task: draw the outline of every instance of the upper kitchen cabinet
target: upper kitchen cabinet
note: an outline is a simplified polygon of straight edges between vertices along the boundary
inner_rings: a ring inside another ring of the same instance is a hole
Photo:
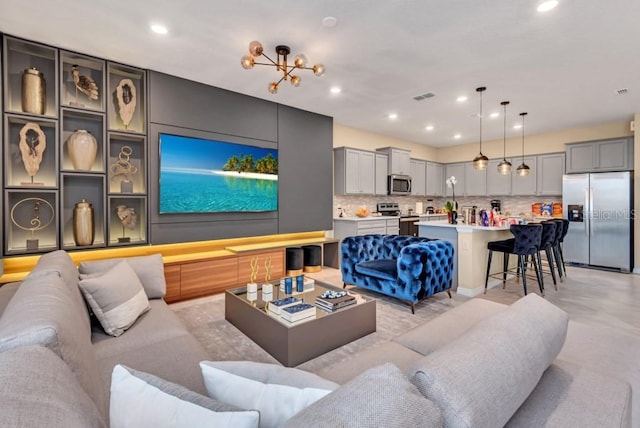
[[[529,175],[521,176],[514,172],[511,174],[512,180],[512,196],[520,196],[537,195],[537,156],[524,156],[524,163],[529,166],[530,170]],[[516,169],[522,163],[523,159],[520,157],[512,160],[513,169]]]
[[[458,185],[460,189],[464,189],[465,196],[485,196],[487,193],[487,171],[475,169],[472,162],[468,162],[464,164],[464,186],[459,185],[460,181],[458,178]]]
[[[381,153],[375,153],[375,195],[387,195],[387,187],[388,155]]]
[[[497,168],[502,159],[494,159],[489,161],[486,173],[486,196],[502,196],[511,194],[511,176],[513,172],[506,174],[500,174]]]
[[[388,158],[388,174],[403,175],[411,175],[411,166],[410,151],[406,150],[388,147],[376,149],[378,151],[387,154]]]
[[[414,159],[410,159],[410,175],[412,179],[411,186],[411,195],[416,196],[422,196],[426,195],[426,162],[421,160]]]
[[[341,147],[334,149],[334,193],[344,195],[362,195],[367,194],[372,196],[375,192],[375,153],[351,148]]]
[[[618,138],[604,140],[567,144],[566,159],[566,173],[577,173],[611,171],[618,171],[633,170],[633,138]]]
[[[465,163],[456,163],[454,164],[449,164],[445,165],[445,181],[451,177],[454,176],[457,182],[456,187],[458,190],[458,195],[462,197],[465,193]],[[452,196],[452,187],[450,187],[445,184],[444,189],[445,196],[449,197]]]
[[[444,196],[444,165],[438,163],[430,162],[426,162],[426,196]]]
[[[551,195],[553,196],[562,194],[562,179],[565,169],[565,153],[557,153],[553,154],[541,155],[537,156],[537,195]]]

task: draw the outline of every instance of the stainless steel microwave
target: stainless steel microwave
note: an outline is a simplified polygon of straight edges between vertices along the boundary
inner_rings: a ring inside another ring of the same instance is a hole
[[[388,195],[411,195],[411,177],[406,175],[395,175],[393,174],[388,176]]]

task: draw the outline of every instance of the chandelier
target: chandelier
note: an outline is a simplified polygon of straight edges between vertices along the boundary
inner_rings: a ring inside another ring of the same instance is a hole
[[[300,69],[312,70],[315,75],[319,77],[323,76],[325,72],[325,67],[321,64],[317,64],[312,67],[307,67],[307,58],[303,53],[296,56],[292,65],[287,63],[287,58],[291,51],[289,47],[285,45],[278,45],[275,49],[277,56],[276,62],[265,54],[263,46],[259,41],[252,41],[249,45],[249,54],[241,57],[241,64],[244,69],[251,69],[256,65],[274,66],[278,71],[282,72],[282,77],[276,82],[269,83],[268,89],[270,93],[274,94],[278,92],[279,84],[284,80],[289,80],[294,87],[299,87],[301,79],[299,75],[293,73]],[[256,58],[263,56],[271,63],[266,63],[256,62]]]
[[[529,175],[530,171],[530,167],[524,163],[524,137],[525,133],[524,128],[524,123],[525,117],[527,114],[527,112],[523,112],[519,114],[522,118],[522,163],[517,169],[517,174],[520,176],[525,176]]]

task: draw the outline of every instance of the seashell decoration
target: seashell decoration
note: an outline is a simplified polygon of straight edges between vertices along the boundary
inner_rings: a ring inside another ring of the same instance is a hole
[[[137,102],[136,87],[131,79],[126,78],[121,80],[116,88],[116,96],[118,103],[119,115],[126,129],[127,129],[133,117]]]

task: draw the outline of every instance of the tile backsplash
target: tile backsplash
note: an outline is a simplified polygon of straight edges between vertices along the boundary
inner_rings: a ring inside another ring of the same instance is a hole
[[[422,202],[424,209],[428,206],[432,206],[437,209],[442,209],[449,198],[431,198],[412,196],[348,196],[334,195],[333,204],[334,211],[334,216],[337,217],[339,213],[339,208],[344,209],[347,216],[352,216],[358,208],[363,206],[367,208],[372,212],[376,212],[376,204],[379,202],[397,202],[402,213],[405,214],[411,209],[415,210],[416,202]],[[545,203],[562,202],[562,196],[507,196],[494,198],[488,197],[456,197],[459,207],[474,205],[481,209],[489,209],[491,199],[501,199],[502,213],[509,213],[512,215],[517,215],[521,213],[531,213],[531,204],[540,202]]]

